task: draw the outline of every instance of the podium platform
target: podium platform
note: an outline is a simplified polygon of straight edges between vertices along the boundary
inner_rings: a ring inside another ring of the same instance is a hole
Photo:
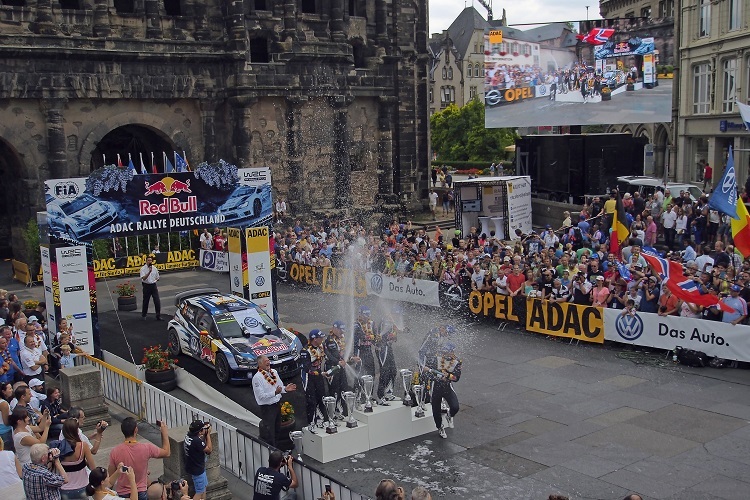
[[[369,439],[369,429],[366,423],[358,422],[358,427],[348,429],[344,421],[337,428],[338,432],[334,434],[327,434],[325,429],[316,428],[316,434],[309,432],[307,428],[303,428],[303,461],[306,455],[320,462],[325,463],[370,450]]]
[[[358,423],[357,428],[347,428],[345,422],[339,422],[338,432],[334,434],[326,434],[324,429],[316,428],[316,435],[303,428],[303,457],[308,456],[322,463],[328,462],[432,432],[436,432],[431,407],[425,404],[425,417],[415,418],[415,408],[404,405],[400,398],[390,402],[388,406],[374,405],[371,414],[355,409],[353,414]]]

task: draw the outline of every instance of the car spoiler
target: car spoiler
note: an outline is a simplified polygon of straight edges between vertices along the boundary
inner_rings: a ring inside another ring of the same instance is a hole
[[[175,306],[179,307],[180,302],[188,298],[201,295],[218,294],[222,294],[219,290],[215,288],[203,288],[199,289],[195,289],[180,293],[176,294],[175,299]]]

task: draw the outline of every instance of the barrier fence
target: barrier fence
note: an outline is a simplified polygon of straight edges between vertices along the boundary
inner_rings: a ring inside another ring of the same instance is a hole
[[[154,387],[110,364],[86,354],[81,354],[76,359],[76,365],[93,365],[100,370],[105,398],[139,416],[143,420],[153,423],[157,420],[165,421],[169,427],[187,426],[195,419],[207,420],[217,432],[220,452],[218,461],[222,467],[247,484],[252,488],[255,471],[262,466],[267,466],[270,448],[253,436],[181,401],[177,398]],[[294,467],[300,484],[296,490],[298,498],[317,498],[322,496],[326,483],[330,485],[338,500],[367,500],[371,498],[355,492],[340,482],[296,459]]]

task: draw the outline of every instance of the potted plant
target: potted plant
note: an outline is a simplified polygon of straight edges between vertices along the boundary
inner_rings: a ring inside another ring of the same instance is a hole
[[[294,427],[295,423],[295,413],[294,408],[290,402],[288,400],[282,404],[280,409],[281,417],[281,427],[284,428]]]
[[[123,311],[133,311],[137,309],[137,306],[135,294],[135,287],[129,280],[116,286],[115,292],[118,296],[118,310]]]
[[[607,101],[611,100],[611,89],[608,87],[603,87],[601,90],[601,100],[603,101]]]
[[[144,348],[144,354],[140,368],[145,370],[145,378],[146,382],[159,389],[168,392],[177,387],[175,370],[174,368],[179,360],[170,358],[168,351],[161,348],[160,344]]]

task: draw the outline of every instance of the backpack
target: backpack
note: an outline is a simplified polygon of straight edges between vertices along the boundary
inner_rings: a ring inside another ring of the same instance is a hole
[[[709,356],[703,352],[690,349],[685,349],[679,346],[674,349],[674,353],[677,358],[677,361],[681,364],[693,367],[705,367],[709,365]]]

